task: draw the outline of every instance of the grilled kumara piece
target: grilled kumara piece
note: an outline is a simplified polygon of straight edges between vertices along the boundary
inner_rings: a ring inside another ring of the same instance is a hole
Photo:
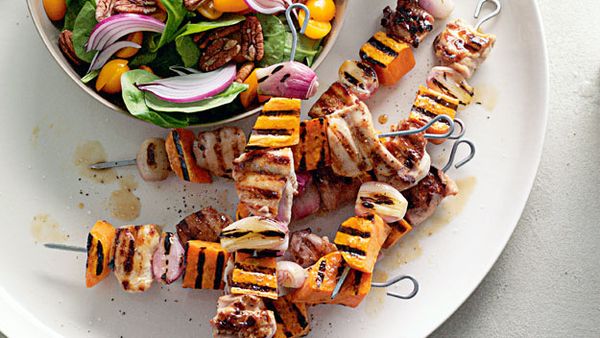
[[[334,82],[329,88],[316,102],[311,109],[308,114],[312,118],[317,118],[324,117],[338,110],[355,104],[359,100],[346,86],[339,82]]]
[[[286,224],[290,222],[293,197],[298,187],[294,166],[294,161],[292,152],[290,148],[272,150],[254,150],[244,153],[234,161],[234,168],[233,177],[236,183],[236,187],[240,202],[244,204],[250,213],[254,215],[278,220]]]
[[[294,155],[295,171],[311,171],[329,166],[331,162],[329,144],[327,134],[327,120],[324,118],[317,118],[300,122],[300,139],[298,145],[291,148]]]
[[[390,227],[377,215],[372,214],[361,217],[352,217],[341,224],[336,234],[334,242],[340,251],[345,262],[353,269],[367,273],[372,273],[378,256],[382,246],[390,232]]]
[[[86,283],[86,287],[91,288],[107,277],[110,272],[110,265],[114,258],[114,243],[116,235],[116,230],[112,225],[105,221],[98,221],[93,227],[90,232],[87,239]]]
[[[371,65],[376,72],[379,83],[385,86],[390,86],[395,84],[405,75],[413,69],[416,64],[412,50],[408,44],[397,41],[383,32],[377,32],[361,47],[359,55],[363,61]]]
[[[320,237],[312,232],[310,228],[293,232],[290,240],[289,251],[292,256],[294,261],[303,267],[306,268],[312,265],[322,257],[332,252],[337,251],[337,247],[332,243],[329,240],[326,236]]]
[[[412,226],[405,220],[400,220],[402,221],[387,224],[391,227],[391,231],[384,243],[382,247],[386,249],[391,247],[395,245],[399,240],[412,230]]]
[[[264,106],[256,121],[247,145],[247,149],[267,148],[281,148],[298,145],[299,137],[301,105],[301,100],[297,99],[277,98],[271,98]]]
[[[193,149],[194,148],[195,136],[193,132],[185,129],[171,129],[165,143],[165,147],[167,152],[171,168],[181,180],[197,183],[211,183],[212,181],[209,173],[197,164]]]
[[[339,251],[335,251],[321,258],[313,265],[307,269],[308,276],[302,287],[294,290],[290,297],[293,302],[312,304],[331,303],[331,296],[339,278],[344,268],[344,262],[342,255]]]
[[[415,122],[418,126],[423,126],[439,115],[445,115],[453,119],[455,118],[459,102],[459,100],[424,86],[420,86],[409,116],[409,120]],[[440,121],[433,124],[427,131],[428,133],[437,134],[445,134],[450,130],[450,126],[448,122],[444,121]],[[437,144],[443,143],[443,140],[433,140],[430,142]]]
[[[461,74],[467,79],[471,77],[480,64],[484,62],[494,46],[496,39],[495,35],[480,33],[474,27],[459,19],[447,24],[445,30],[434,40],[434,47],[435,53],[442,65],[452,68]]]
[[[224,288],[224,273],[226,264],[230,256],[218,243],[214,243],[196,240],[192,240],[187,243],[186,258],[186,268],[184,274],[182,286],[185,288],[204,289],[213,289],[218,290]]]
[[[389,6],[384,9],[384,15],[380,25],[386,28],[388,34],[395,38],[403,41],[417,48],[419,45],[433,28],[433,24],[435,20],[433,16],[420,7],[417,0],[398,0],[396,10],[392,10]]]
[[[213,131],[200,132],[194,144],[193,150],[198,166],[209,171],[215,176],[226,177],[230,178],[233,168],[233,163],[234,159],[241,155],[246,144],[246,136],[242,129],[235,127],[224,127]]]
[[[446,196],[453,196],[458,194],[458,188],[455,182],[442,171],[432,166],[430,172],[414,187],[403,193],[408,201],[408,208],[405,219],[414,227],[422,223],[433,214],[438,206]]]
[[[210,242],[219,242],[219,235],[224,228],[233,223],[232,219],[227,215],[219,212],[211,207],[207,207],[186,217],[176,225],[178,235],[181,242],[184,246],[189,240],[200,240]]]
[[[277,323],[273,311],[267,309],[262,299],[259,297],[251,295],[224,295],[219,298],[217,308],[217,314],[210,322],[213,329],[213,337],[222,338],[272,338],[277,330]]]
[[[235,262],[230,285],[232,294],[246,294],[273,299],[278,299],[277,276],[276,270],[277,264],[275,257],[253,257],[248,253],[238,251],[235,255]]]
[[[288,296],[280,297],[275,301],[265,300],[266,307],[274,313],[277,324],[277,331],[275,334],[274,338],[297,338],[305,336],[310,332],[310,318],[308,312],[308,306],[303,303],[293,303],[289,294]]]
[[[142,292],[147,290],[151,285],[153,280],[152,263],[152,257],[159,244],[160,238],[160,232],[154,224],[137,226],[131,225],[118,228],[116,233],[115,252],[114,269],[115,275],[125,291],[132,292]]]

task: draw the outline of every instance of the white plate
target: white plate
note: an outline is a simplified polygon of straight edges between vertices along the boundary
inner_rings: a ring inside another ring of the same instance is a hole
[[[44,249],[33,237],[31,227],[35,216],[49,215],[45,230],[54,221],[72,244],[84,244],[87,231],[97,218],[107,218],[117,224],[125,223],[111,217],[106,205],[111,192],[119,189],[119,183],[97,184],[81,176],[73,160],[76,147],[88,141],[99,141],[111,159],[127,158],[136,152],[139,144],[145,137],[163,135],[165,131],[114,113],[91,101],[52,61],[25,15],[25,2],[9,1],[0,13],[3,37],[0,41],[0,89],[2,124],[1,138],[3,165],[0,170],[0,190],[2,242],[0,249],[0,330],[12,337],[36,337],[58,335],[73,337],[209,337],[208,319],[213,315],[217,293],[185,290],[177,284],[167,288],[154,287],[144,295],[131,295],[121,292],[113,276],[93,290],[85,289],[83,281],[84,256]],[[390,276],[400,273],[414,275],[421,284],[421,291],[415,299],[408,301],[386,298],[382,291],[373,291],[357,310],[322,305],[313,310],[313,337],[357,337],[370,335],[382,337],[425,336],[446,319],[471,293],[488,271],[506,244],[520,216],[534,179],[541,151],[546,120],[547,60],[538,11],[533,0],[505,1],[502,15],[484,28],[498,35],[497,48],[471,81],[483,94],[484,105],[474,105],[459,114],[469,127],[467,136],[478,144],[478,155],[474,161],[459,171],[450,172],[464,190],[461,197],[448,200],[432,221],[410,234],[378,267]],[[183,185],[174,178],[160,184],[143,184],[133,168],[118,170],[120,176],[134,175],[140,184],[134,194],[141,198],[142,214],[134,223],[153,222],[172,226],[186,213],[207,204],[233,211],[234,195],[231,182],[222,181],[210,186]],[[338,44],[319,71],[324,88],[335,78],[337,66],[346,58],[356,58],[358,48],[377,28],[381,10],[391,0],[381,1],[354,1]],[[388,114],[393,122],[405,116],[418,85],[422,83],[433,60],[431,49],[432,34],[416,54],[418,66],[398,87],[381,91],[369,105],[375,114]],[[327,217],[316,218],[305,222],[330,234],[350,210],[345,209]],[[474,1],[460,1],[455,15],[471,20]],[[447,151],[438,151],[432,156],[438,164],[443,163]],[[38,233],[38,240],[50,240]],[[435,34],[443,27],[438,23]]]

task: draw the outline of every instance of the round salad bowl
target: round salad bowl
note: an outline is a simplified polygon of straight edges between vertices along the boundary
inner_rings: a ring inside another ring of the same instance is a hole
[[[98,93],[90,84],[86,84],[81,81],[81,77],[72,66],[60,50],[57,42],[60,32],[47,17],[43,7],[42,0],[26,0],[34,24],[42,40],[52,57],[69,77],[85,92],[93,99],[113,111],[131,116],[123,106],[115,103]],[[331,32],[326,38],[321,52],[310,67],[316,70],[325,59],[333,47],[341,31],[346,14],[347,5],[349,0],[335,0],[337,9],[336,16],[332,22],[333,27]],[[212,119],[204,123],[196,124],[193,126],[202,127],[210,127],[217,126],[241,120],[257,114],[261,109],[260,107],[249,110],[240,112],[233,115]]]

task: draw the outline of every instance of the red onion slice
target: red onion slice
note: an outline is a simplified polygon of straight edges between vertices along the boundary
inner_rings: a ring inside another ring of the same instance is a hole
[[[106,48],[100,52],[98,52],[92,61],[90,68],[89,67],[88,73],[92,71],[97,70],[103,67],[110,58],[121,49],[129,47],[139,49],[142,47],[138,44],[130,41],[119,41]]]
[[[262,14],[267,14],[269,15],[278,13],[286,10],[287,6],[291,4],[291,0],[243,0],[248,6],[255,11]]]
[[[92,31],[87,44],[87,51],[98,50],[100,51],[111,45],[123,37],[131,33],[143,31],[162,33],[165,27],[164,23],[152,17],[144,15],[127,13],[129,14],[119,14],[111,16],[98,23]]]
[[[307,99],[315,95],[318,89],[318,78],[315,72],[309,67],[296,61],[292,61],[273,65],[269,67],[261,69],[257,69],[258,87],[258,94],[267,96],[288,98]]]
[[[176,103],[186,103],[198,101],[212,97],[222,92],[232,84],[236,76],[236,65],[229,65],[213,72],[192,74],[157,80],[152,82],[138,85],[138,88],[143,91],[150,92],[159,98],[166,101]]]

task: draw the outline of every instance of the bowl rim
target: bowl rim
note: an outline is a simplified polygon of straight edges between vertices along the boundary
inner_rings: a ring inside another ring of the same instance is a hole
[[[140,120],[133,116],[126,110],[110,101],[81,81],[81,78],[66,59],[43,27],[42,20],[49,20],[43,14],[38,16],[38,12],[45,13],[42,4],[42,0],[26,0],[29,13],[33,21],[37,32],[49,52],[54,60],[67,75],[85,92],[106,107],[116,112],[124,114],[133,119]],[[330,34],[326,37],[326,42],[323,49],[311,67],[313,70],[317,70],[333,48],[342,29],[345,22],[347,5],[350,0],[335,0],[337,7],[337,12],[333,24],[333,28]],[[204,123],[194,125],[189,127],[213,127],[227,124],[245,119],[258,113],[262,110],[262,104],[260,106],[225,119]],[[42,7],[41,11],[34,10],[34,6],[38,5]],[[146,123],[150,124],[152,123],[141,120]]]

